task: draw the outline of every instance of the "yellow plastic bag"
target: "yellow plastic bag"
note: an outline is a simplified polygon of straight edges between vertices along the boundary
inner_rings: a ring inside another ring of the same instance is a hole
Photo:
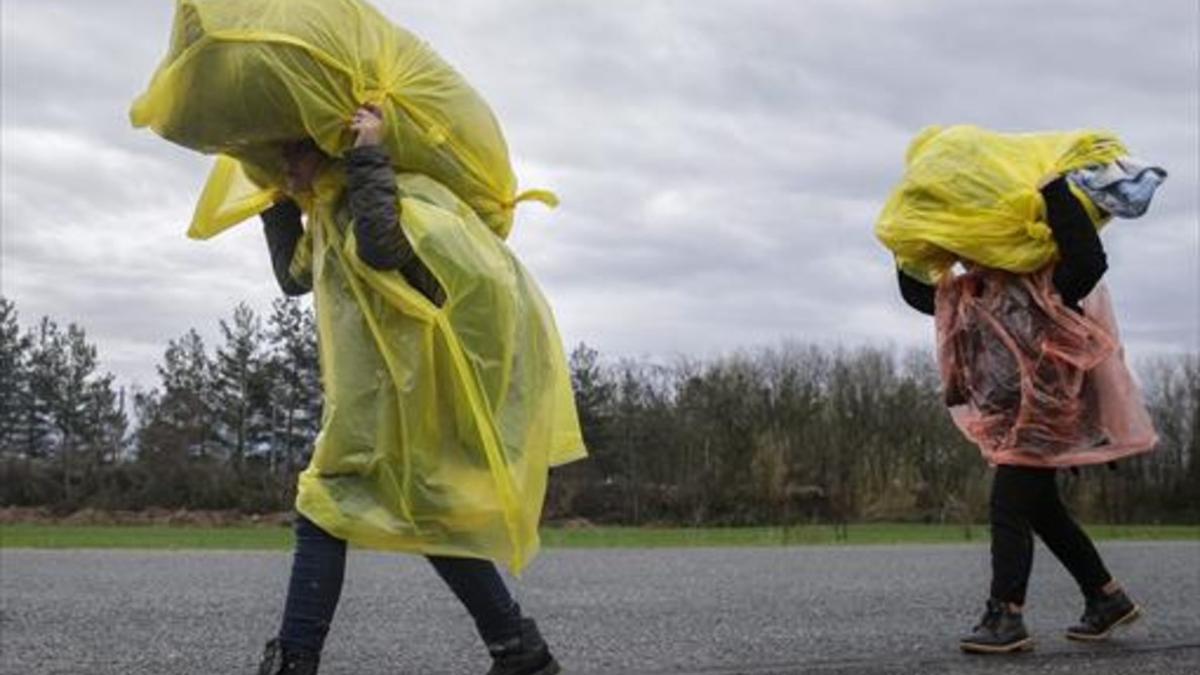
[[[424,173],[443,183],[474,208],[487,225],[502,237],[510,231],[514,204],[527,198],[553,204],[553,196],[539,190],[515,195],[516,184],[503,135],[489,107],[467,82],[418,38],[393,24],[362,0],[179,0],[169,52],[145,92],[131,107],[131,120],[136,127],[149,127],[175,143],[206,153],[222,153],[243,162],[246,172],[265,188],[283,186],[280,143],[311,137],[329,156],[340,157],[353,141],[347,126],[358,106],[369,103],[382,107],[389,134],[386,143],[398,171]]]
[[[1108,163],[1128,153],[1120,141],[1108,132],[1092,131],[1004,134],[972,126],[934,127],[924,129],[908,147],[906,172],[885,205],[876,226],[876,236],[895,254],[899,267],[914,278],[933,284],[959,259],[1018,273],[1032,272],[1053,261],[1058,253],[1045,220],[1045,205],[1038,188],[1045,179],[1090,165]],[[1107,221],[1089,199],[1071,186],[1098,228]]]
[[[323,422],[311,463],[301,476],[296,508],[331,534],[365,547],[429,554],[488,558],[502,562],[518,573],[538,551],[538,527],[549,467],[585,456],[565,355],[550,310],[531,276],[469,206],[431,178],[414,174],[398,175],[402,228],[417,253],[447,292],[440,308],[408,284],[400,272],[375,270],[358,259],[347,207],[340,195],[345,180],[333,170],[319,180],[315,200],[304,205],[313,249],[312,264],[325,402]]]

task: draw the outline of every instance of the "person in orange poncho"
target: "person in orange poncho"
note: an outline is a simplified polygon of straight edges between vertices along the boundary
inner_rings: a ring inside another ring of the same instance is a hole
[[[1041,188],[1059,257],[1057,263],[1030,276],[977,267],[957,276],[950,274],[935,288],[899,272],[900,293],[909,305],[938,319],[940,360],[947,404],[966,435],[978,443],[986,458],[996,466],[990,504],[992,581],[983,619],[959,643],[965,652],[1006,653],[1030,648],[1033,644],[1022,618],[1034,552],[1033,534],[1037,534],[1075,579],[1086,600],[1081,622],[1067,629],[1067,638],[1083,641],[1104,641],[1116,627],[1135,621],[1142,613],[1106,567],[1090,538],[1068,512],[1059,494],[1056,478],[1058,468],[1104,463],[1150,449],[1156,441],[1140,403],[1131,397],[1108,406],[1127,376],[1115,336],[1104,329],[1107,294],[1093,293],[1108,265],[1096,228],[1062,176]],[[1124,390],[1136,390],[1130,381]]]

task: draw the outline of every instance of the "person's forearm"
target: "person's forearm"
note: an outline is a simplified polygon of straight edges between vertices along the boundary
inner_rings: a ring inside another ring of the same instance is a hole
[[[265,235],[267,242],[274,274],[279,285],[284,294],[291,296],[303,295],[311,289],[293,277],[289,271],[297,246],[303,235],[303,228],[300,208],[290,200],[277,204],[262,214]]]
[[[383,270],[397,270],[409,262],[414,254],[400,227],[397,193],[394,174],[387,153],[379,146],[364,146],[351,149],[346,156],[348,197],[353,218],[358,257],[369,266]]]
[[[1069,188],[1065,178],[1058,178],[1041,189],[1047,208],[1047,220],[1059,252],[1059,260],[1053,273],[1053,283],[1066,305],[1074,307],[1092,291],[1107,269],[1107,259],[1096,229],[1087,213]]]

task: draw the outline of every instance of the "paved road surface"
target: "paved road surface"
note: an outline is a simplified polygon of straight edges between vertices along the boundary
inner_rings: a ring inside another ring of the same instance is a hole
[[[731,675],[934,673],[1086,673],[1090,675],[1200,674],[1200,543],[1111,543],[1100,546],[1112,569],[1147,610],[1147,617],[1110,644],[1085,648],[1064,641],[1060,630],[1079,616],[1082,603],[1070,579],[1044,548],[1038,551],[1026,620],[1038,641],[1036,652],[1014,658],[970,657],[957,653],[956,636],[976,620],[984,599],[987,559],[985,546],[826,547],[633,551],[550,551],[538,560],[518,586],[521,602],[538,619],[570,674]],[[260,646],[277,625],[290,557],[280,553],[57,552],[0,550],[0,672],[4,675],[148,675],[253,673]],[[488,664],[468,618],[422,560],[404,556],[356,553],[352,555],[345,594],[327,647],[322,675],[483,674]]]

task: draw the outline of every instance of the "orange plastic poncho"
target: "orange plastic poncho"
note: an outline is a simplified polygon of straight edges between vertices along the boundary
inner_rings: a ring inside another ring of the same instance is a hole
[[[1064,467],[1105,463],[1151,450],[1158,441],[1140,390],[1124,359],[1110,296],[1102,283],[1082,303],[1082,315],[1066,307],[1053,289],[1051,267],[1030,276],[989,269],[979,269],[942,280],[938,288],[936,316],[939,364],[948,405],[954,421],[990,463],[1042,467]]]

